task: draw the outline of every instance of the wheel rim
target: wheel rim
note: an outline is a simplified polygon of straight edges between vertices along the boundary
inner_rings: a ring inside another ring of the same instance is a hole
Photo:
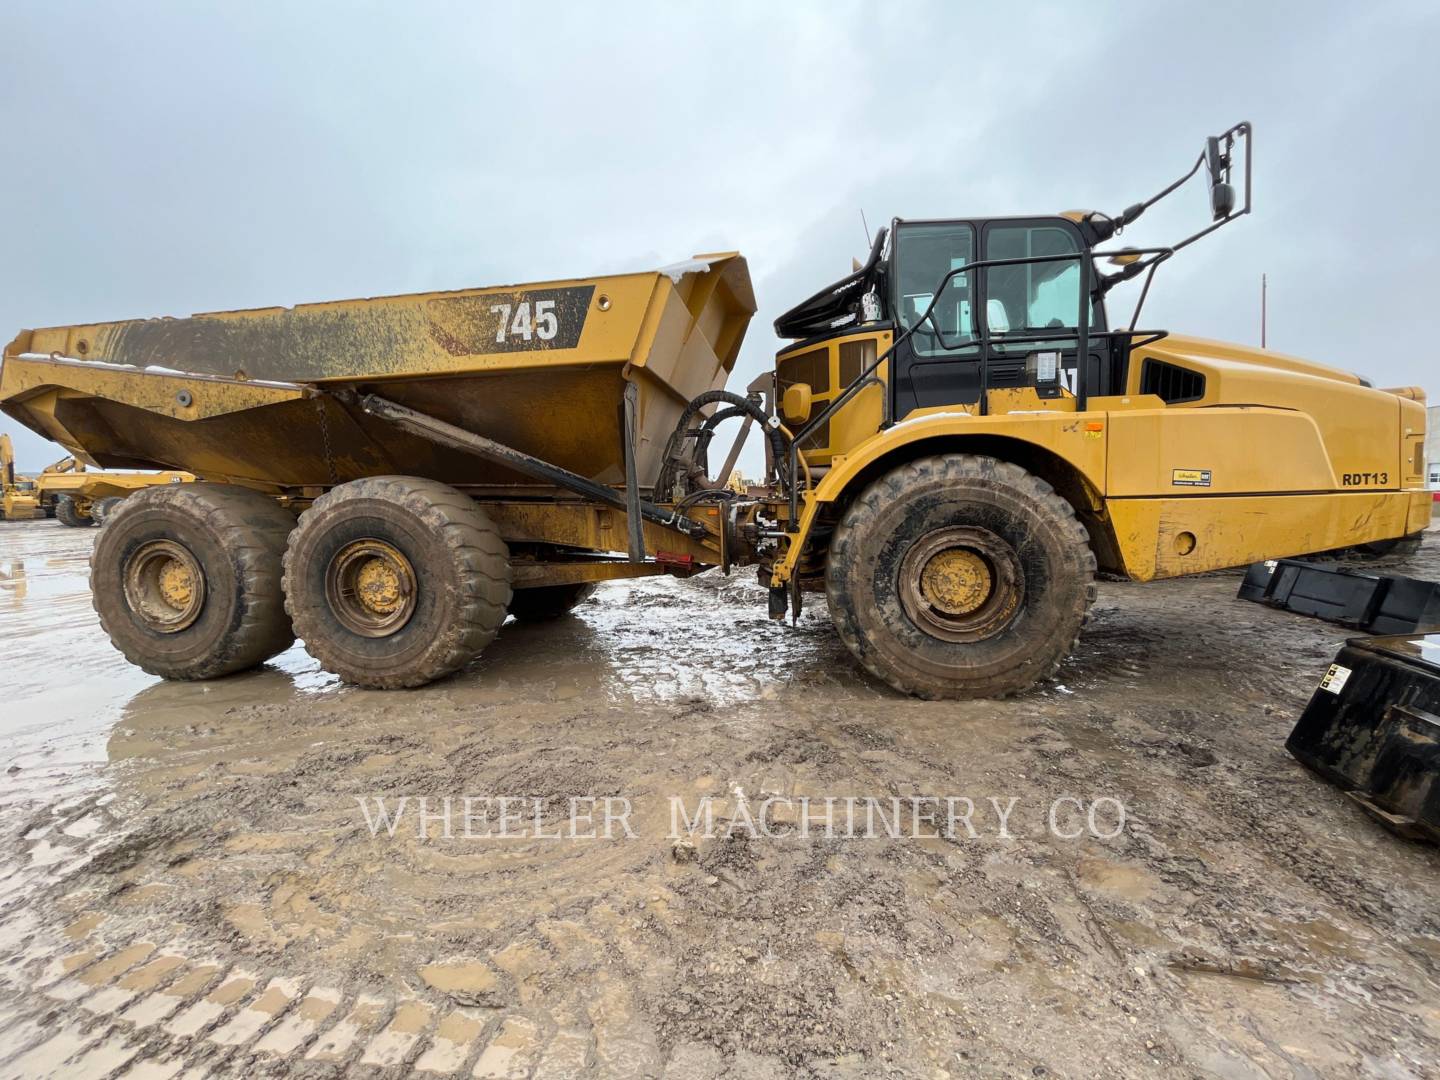
[[[148,629],[165,634],[176,633],[192,625],[199,616],[205,602],[205,578],[198,561],[186,547],[172,540],[155,540],[143,544],[130,555],[124,567],[124,593],[128,607]]]
[[[921,537],[910,548],[901,563],[898,582],[901,605],[913,623],[925,633],[945,641],[968,642],[993,637],[1007,627],[1019,611],[1024,594],[1024,577],[1018,554],[1008,542],[987,529],[970,526],[955,526],[935,530]]]
[[[404,627],[414,613],[417,595],[416,575],[410,561],[397,547],[376,539],[362,539],[346,545],[332,557],[326,572],[326,596],[334,615],[348,629],[362,636],[378,638],[392,635]]]

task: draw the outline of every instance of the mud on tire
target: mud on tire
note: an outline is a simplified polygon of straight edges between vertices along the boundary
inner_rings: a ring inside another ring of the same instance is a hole
[[[548,586],[515,590],[509,605],[509,612],[522,622],[535,622],[555,619],[563,616],[595,593],[597,586],[592,583]]]
[[[93,606],[113,644],[131,662],[149,673],[171,679],[194,680],[218,677],[254,667],[287,648],[294,640],[281,593],[281,556],[295,518],[273,499],[246,489],[224,485],[197,483],[147,488],[121,501],[111,512],[90,556]]]
[[[1085,530],[1070,506],[1046,482],[1014,464],[978,455],[947,455],[920,459],[900,466],[872,483],[847,509],[833,537],[827,561],[826,589],[830,612],[840,638],[868,671],[900,691],[928,698],[1004,696],[1022,691],[1051,675],[1074,646],[1094,595],[1095,559]]]
[[[386,689],[416,687],[453,673],[488,646],[504,621],[511,598],[509,552],[493,523],[472,499],[449,485],[415,477],[387,476],[352,481],[327,492],[302,514],[284,557],[285,601],[297,634],[325,669],[356,685]]]
[[[78,505],[72,497],[64,495],[57,497],[55,505],[55,517],[64,525],[70,527],[89,527],[95,525],[96,521],[93,516],[81,512]]]

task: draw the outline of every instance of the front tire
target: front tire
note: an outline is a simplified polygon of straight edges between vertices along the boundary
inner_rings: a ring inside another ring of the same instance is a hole
[[[847,509],[833,537],[827,561],[826,588],[831,616],[840,638],[868,671],[898,690],[926,698],[1000,697],[1024,691],[1052,674],[1073,647],[1095,593],[1096,562],[1086,532],[1070,506],[1046,482],[1011,463],[976,455],[945,455],[906,462],[871,484]]]
[[[323,668],[354,684],[379,689],[413,688],[449,675],[481,652],[503,624],[511,596],[509,550],[481,506],[451,486],[415,477],[389,476],[364,479],[341,485],[321,497],[302,515],[284,557],[284,592],[296,632]]]
[[[193,680],[213,678],[252,668],[289,647],[294,639],[281,591],[281,558],[294,518],[273,499],[244,488],[199,483],[148,488],[126,498],[114,510],[97,538],[90,562],[93,605],[114,646],[131,662],[149,673],[170,679]]]

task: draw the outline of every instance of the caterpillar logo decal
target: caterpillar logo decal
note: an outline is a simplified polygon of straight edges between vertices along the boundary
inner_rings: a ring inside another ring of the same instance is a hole
[[[1342,486],[1386,486],[1389,482],[1388,472],[1354,472],[1342,474]]]
[[[1205,469],[1173,469],[1172,474],[1172,486],[1210,487],[1212,482],[1211,470]]]

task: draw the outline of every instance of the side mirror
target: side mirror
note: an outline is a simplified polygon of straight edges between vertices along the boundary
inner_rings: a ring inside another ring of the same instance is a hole
[[[1234,187],[1229,183],[1231,161],[1228,151],[1221,149],[1220,138],[1211,136],[1207,139],[1205,156],[1210,182],[1210,201],[1213,220],[1218,221],[1228,217],[1234,210],[1236,199]]]

